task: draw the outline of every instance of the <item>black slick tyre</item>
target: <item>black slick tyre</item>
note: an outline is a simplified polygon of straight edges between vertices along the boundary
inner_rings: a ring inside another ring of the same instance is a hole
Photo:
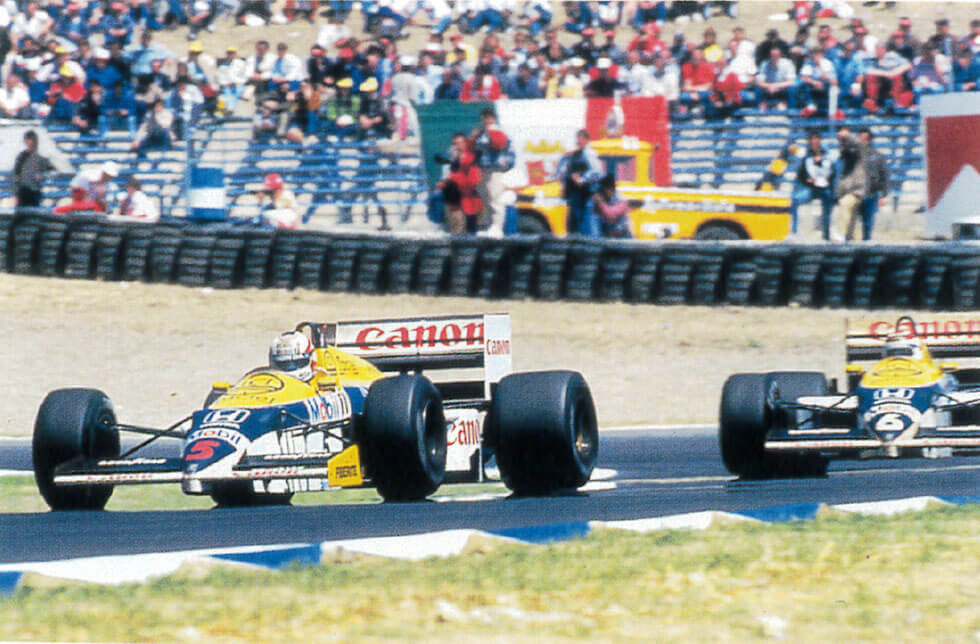
[[[729,472],[745,479],[767,478],[773,474],[771,463],[764,452],[764,441],[770,425],[769,411],[766,400],[767,375],[763,374],[734,374],[727,379],[723,387],[720,409],[719,437],[722,459]]]
[[[502,480],[518,496],[546,494],[561,490],[575,490],[589,480],[598,457],[598,428],[594,403],[588,385],[580,373],[569,371],[546,371],[511,374],[500,380],[495,391],[488,418],[492,425],[488,430],[496,442],[496,457]]]
[[[382,498],[387,501],[413,501],[422,500],[437,490],[445,478],[447,439],[447,431],[441,396],[435,386],[421,374],[413,374],[380,379],[372,383],[365,401],[363,420],[362,452],[366,470],[370,472],[373,482]]]
[[[96,390],[75,388],[55,390],[49,393],[40,406],[34,428],[32,450],[35,478],[41,495],[53,510],[103,510],[112,493],[113,485],[101,484],[65,486],[54,484],[55,469],[59,466],[75,459],[116,458],[121,453],[115,415],[111,403],[105,394]]]

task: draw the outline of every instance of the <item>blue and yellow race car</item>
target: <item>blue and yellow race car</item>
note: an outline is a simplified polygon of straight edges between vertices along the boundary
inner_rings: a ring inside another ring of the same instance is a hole
[[[825,475],[830,459],[924,457],[931,458],[980,453],[980,368],[962,368],[954,362],[936,362],[940,358],[980,358],[980,317],[963,314],[938,316],[917,323],[905,315],[893,323],[882,320],[848,321],[846,333],[847,391],[838,391],[837,382],[818,372],[741,373],[730,376],[722,389],[719,434],[722,458],[729,471],[745,479]],[[867,368],[857,363],[874,362]]]
[[[33,463],[39,491],[52,509],[103,509],[116,485],[177,483],[186,494],[210,495],[220,507],[288,503],[294,493],[370,485],[387,501],[424,500],[445,481],[483,481],[485,472],[497,470],[503,482],[518,496],[578,488],[589,480],[598,455],[598,428],[592,395],[582,374],[570,371],[511,372],[510,318],[506,313],[321,323],[305,322],[275,338],[267,365],[248,372],[235,383],[215,383],[203,406],[166,429],[118,423],[109,398],[99,390],[74,388],[50,391],[38,411],[33,438]],[[180,439],[180,452],[163,458],[143,450],[161,437]],[[120,434],[144,435],[145,441],[123,451]]]

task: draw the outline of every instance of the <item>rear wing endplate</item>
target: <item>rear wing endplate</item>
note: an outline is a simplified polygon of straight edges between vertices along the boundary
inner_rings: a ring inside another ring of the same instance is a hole
[[[346,321],[314,326],[313,342],[317,347],[332,346],[366,360],[382,371],[391,372],[421,371],[447,369],[481,369],[485,398],[490,399],[491,385],[512,372],[511,330],[509,313],[455,316],[441,316],[354,321]]]
[[[845,323],[845,358],[847,362],[874,361],[881,359],[884,343],[889,336],[895,334],[920,338],[934,358],[980,358],[980,313],[954,313],[938,314],[932,313],[915,317],[903,316],[897,320],[874,317],[847,319]]]

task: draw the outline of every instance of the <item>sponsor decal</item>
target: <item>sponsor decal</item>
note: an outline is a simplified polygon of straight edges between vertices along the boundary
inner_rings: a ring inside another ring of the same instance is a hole
[[[188,442],[192,442],[199,439],[208,438],[215,438],[230,444],[237,448],[245,441],[247,440],[245,436],[234,429],[239,425],[227,426],[223,425],[215,425],[207,426],[207,419],[204,426],[192,432],[188,437]]]
[[[449,428],[447,434],[447,446],[457,445],[470,446],[479,444],[480,438],[480,423],[478,419],[471,417],[462,417],[453,422]]]
[[[435,349],[439,347],[457,348],[461,345],[465,347],[479,347],[483,341],[484,325],[482,321],[458,324],[454,322],[422,323],[412,326],[403,325],[394,327],[368,326],[359,330],[354,341],[357,350],[366,352],[384,350]]]
[[[249,418],[251,411],[244,409],[217,409],[206,414],[202,420],[201,427],[219,426],[237,430]]]
[[[892,400],[907,401],[913,398],[915,390],[908,388],[878,388],[873,391],[872,395],[873,399],[877,401]]]
[[[487,355],[511,355],[511,344],[510,340],[498,340],[488,339],[486,342],[486,351]]]
[[[363,480],[360,464],[358,446],[352,445],[330,460],[328,464],[328,481],[330,486],[343,487],[356,486],[362,484]]]
[[[68,475],[55,477],[55,482],[64,484],[87,483],[116,483],[162,481],[175,481],[180,480],[181,476],[180,472],[134,472],[130,473],[101,474],[85,475]]]
[[[261,372],[250,376],[234,386],[230,393],[243,396],[259,396],[271,394],[282,390],[286,387],[282,378],[277,374],[266,372]]]
[[[202,439],[190,444],[184,455],[185,461],[192,461],[209,460],[214,457],[217,450],[223,445],[222,441],[211,439]]]
[[[103,467],[123,466],[142,465],[159,465],[167,463],[167,459],[163,458],[152,458],[136,457],[138,458],[114,460],[101,460],[97,462],[97,465]]]
[[[875,320],[870,323],[868,329],[872,339],[883,342],[891,335],[896,334],[911,338],[917,336],[925,340],[935,340],[951,336],[950,341],[980,341],[980,317],[973,318],[945,319],[941,318],[916,321],[914,330],[909,323],[905,321],[896,328],[894,321]]]

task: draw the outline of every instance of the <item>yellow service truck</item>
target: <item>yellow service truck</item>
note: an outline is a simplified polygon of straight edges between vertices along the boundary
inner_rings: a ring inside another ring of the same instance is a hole
[[[774,192],[749,190],[743,191],[705,190],[656,186],[651,177],[652,145],[632,138],[595,140],[591,144],[608,172],[616,176],[618,194],[629,201],[633,237],[639,239],[677,239],[690,238],[710,240],[784,240],[790,232],[790,197]],[[565,235],[567,208],[559,181],[545,183],[517,189],[518,230],[522,233]]]

